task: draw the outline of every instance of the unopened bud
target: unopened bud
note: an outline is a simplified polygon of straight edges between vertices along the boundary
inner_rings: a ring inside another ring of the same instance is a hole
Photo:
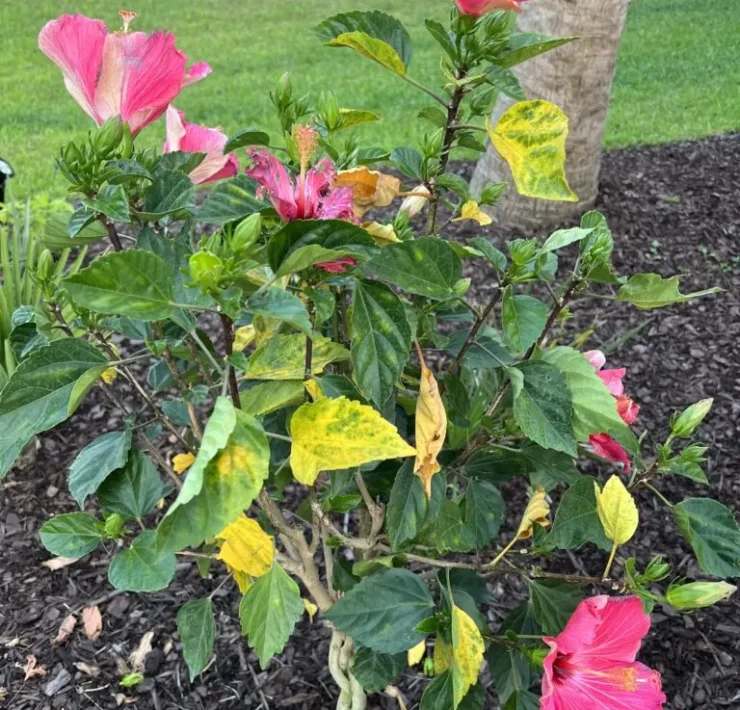
[[[704,399],[690,406],[675,419],[671,426],[672,433],[675,437],[684,438],[692,436],[695,431],[704,419],[712,407],[713,399]]]
[[[233,253],[238,254],[244,251],[254,244],[261,234],[262,222],[261,216],[258,212],[251,215],[239,223],[232,236],[230,245]]]
[[[223,263],[219,257],[206,251],[200,251],[189,258],[190,273],[194,282],[205,292],[217,289],[223,273]]]
[[[46,281],[50,279],[53,273],[54,267],[54,260],[52,254],[48,249],[44,249],[40,255],[37,262],[36,271],[37,275],[42,281]]]
[[[663,560],[662,556],[655,556],[648,565],[644,573],[645,578],[652,582],[657,582],[667,577],[670,573],[670,565]]]
[[[401,205],[400,211],[404,211],[412,218],[421,212],[427,204],[431,196],[429,189],[425,185],[420,185],[413,190],[411,195],[406,198]]]
[[[104,155],[109,155],[118,148],[123,138],[124,132],[123,122],[119,116],[115,116],[108,119],[98,130],[93,137],[92,144],[97,154]]]
[[[332,131],[340,127],[341,121],[341,117],[339,107],[336,96],[333,92],[323,92],[320,97],[319,104],[319,112],[328,130]]]
[[[284,107],[289,104],[292,96],[292,86],[290,77],[290,73],[286,73],[282,75],[277,84],[273,96],[274,102],[279,107]]]
[[[106,519],[104,526],[105,534],[110,538],[116,539],[119,538],[123,530],[125,520],[119,513],[114,513]]]
[[[697,609],[711,606],[719,602],[726,600],[735,593],[737,587],[725,582],[693,582],[687,584],[670,586],[666,594],[666,600],[675,609],[684,611]]]

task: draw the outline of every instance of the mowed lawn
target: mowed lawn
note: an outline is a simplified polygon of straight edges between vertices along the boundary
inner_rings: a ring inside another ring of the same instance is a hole
[[[444,19],[450,8],[448,0],[411,3],[385,0],[193,0],[132,0],[130,6],[140,14],[135,29],[167,28],[176,34],[179,45],[192,61],[207,60],[215,71],[204,81],[184,91],[175,104],[193,121],[221,126],[229,133],[248,126],[277,130],[268,92],[285,71],[291,72],[296,92],[314,94],[331,88],[345,107],[371,109],[383,114],[384,122],[364,129],[364,136],[385,147],[407,143],[428,126],[415,118],[416,111],[426,103],[424,96],[382,69],[346,50],[323,48],[310,29],[328,15],[362,6],[390,12],[405,22],[414,40],[415,54],[410,71],[414,77],[432,86],[439,82],[438,53],[423,25],[424,16]],[[663,142],[726,132],[740,128],[740,0],[713,0],[709,4],[690,0],[634,0],[622,48],[606,139],[607,147]],[[33,0],[0,3],[0,156],[11,161],[19,174],[13,183],[16,196],[44,190],[63,194],[65,181],[54,171],[53,156],[64,142],[84,135],[91,124],[64,89],[61,72],[36,49],[36,37],[45,21],[62,13],[77,12],[104,19],[111,27],[119,27],[118,3],[100,0]],[[163,125],[155,125],[141,135],[146,143],[162,141]]]

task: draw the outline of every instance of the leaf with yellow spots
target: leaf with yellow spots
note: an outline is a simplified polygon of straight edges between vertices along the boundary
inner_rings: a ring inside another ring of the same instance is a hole
[[[242,352],[250,345],[254,342],[257,336],[255,325],[251,324],[236,329],[232,348],[234,352]]]
[[[436,637],[435,642],[433,660],[433,667],[435,676],[441,675],[451,668],[453,647],[446,643],[441,635],[439,633]]]
[[[477,222],[480,226],[486,226],[491,224],[493,220],[490,216],[480,209],[479,205],[475,200],[470,200],[463,204],[460,216],[452,220],[454,222],[469,220]]]
[[[417,452],[414,473],[421,478],[427,498],[431,498],[431,485],[432,477],[442,469],[436,460],[445,442],[447,426],[447,417],[444,405],[441,398],[437,382],[432,372],[426,367],[421,350],[417,348],[422,372],[419,394],[416,405],[415,427]]]
[[[625,544],[632,538],[636,531],[639,523],[639,512],[632,496],[617,475],[613,475],[607,482],[602,490],[594,482],[598,514],[607,537],[617,545]]]
[[[295,479],[306,485],[312,485],[320,472],[350,468],[374,461],[414,455],[417,451],[402,439],[396,428],[371,407],[343,397],[333,399],[325,398],[313,403],[304,404],[293,415],[290,425],[292,441],[290,463]]]
[[[172,467],[176,474],[181,474],[189,469],[196,459],[195,455],[189,452],[188,452],[175,455],[172,460]]]
[[[306,338],[303,334],[276,335],[256,349],[249,359],[246,379],[271,380],[302,380],[305,373],[305,360]],[[330,363],[349,359],[349,352],[342,346],[325,337],[316,335],[313,342],[312,373],[319,374]]]
[[[568,133],[568,118],[558,106],[543,100],[517,102],[502,115],[494,128],[488,121],[486,127],[490,138],[495,148],[506,161],[511,169],[519,193],[525,196],[549,200],[577,202],[578,198],[568,185],[565,173],[565,146]]]
[[[533,533],[534,524],[536,523],[542,526],[550,526],[549,518],[550,508],[544,487],[539,486],[530,499],[526,508],[519,527],[516,538],[517,540],[530,538]]]
[[[416,646],[408,650],[407,655],[407,662],[410,668],[420,663],[424,656],[426,651],[426,638]]]
[[[242,515],[214,536],[220,544],[218,559],[223,561],[230,569],[245,573],[251,577],[259,577],[267,572],[271,567],[274,556],[274,547],[273,538],[262,530],[258,522],[244,515]]]
[[[320,385],[316,379],[311,379],[303,382],[303,386],[305,390],[309,395],[313,401],[317,401],[324,398],[326,396],[323,392]]]
[[[376,243],[380,246],[400,242],[400,240],[396,234],[392,224],[385,225],[375,222],[363,223],[362,227],[372,235]]]
[[[314,617],[318,612],[318,607],[306,598],[303,598],[303,602],[304,608],[309,617],[310,622],[313,622]]]
[[[452,644],[453,648],[452,661],[453,707],[457,708],[472,686],[477,682],[483,660],[485,645],[482,635],[472,618],[460,608],[453,604],[452,613]]]
[[[340,171],[335,179],[334,188],[351,188],[353,195],[352,199],[355,216],[359,219],[369,210],[375,207],[384,207],[390,205],[400,192],[401,184],[399,178],[376,171],[370,170],[366,165],[348,170]]]

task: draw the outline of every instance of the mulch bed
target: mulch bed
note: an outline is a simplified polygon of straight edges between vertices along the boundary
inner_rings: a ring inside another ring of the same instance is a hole
[[[49,556],[40,543],[37,530],[52,515],[76,510],[66,488],[66,470],[78,451],[94,437],[121,424],[108,418],[104,396],[95,391],[72,420],[42,438],[36,461],[24,470],[14,470],[0,486],[0,706],[20,710],[115,708],[119,702],[141,710],[215,710],[219,708],[292,708],[310,710],[334,707],[336,690],[325,666],[328,638],[321,622],[301,621],[287,650],[262,671],[240,635],[237,590],[229,584],[215,594],[218,628],[215,660],[193,684],[189,683],[175,628],[175,611],[187,600],[212,593],[221,579],[202,580],[192,564],[182,564],[174,583],[165,592],[144,596],[112,592],[105,576],[111,548],[54,573],[40,565]],[[622,273],[649,271],[685,274],[684,292],[719,284],[727,292],[692,304],[644,314],[626,305],[600,301],[579,304],[568,333],[596,327],[589,345],[609,348],[611,366],[628,366],[627,390],[641,406],[639,426],[650,430],[649,442],[665,437],[669,413],[705,397],[715,397],[714,408],[701,432],[709,445],[709,489],[682,479],[665,479],[659,486],[670,500],[710,494],[740,512],[740,446],[738,439],[740,377],[735,350],[740,339],[740,135],[665,146],[614,152],[605,155],[598,208],[605,213],[616,238],[615,265]],[[740,708],[740,601],[734,599],[718,608],[680,616],[659,605],[654,613],[654,628],[643,649],[640,660],[660,670],[672,710]],[[665,509],[648,497],[641,501],[643,520],[637,540],[624,551],[646,561],[654,554],[663,554],[676,564],[675,574],[692,578],[701,575]],[[93,603],[101,606],[105,628],[98,641],[88,641],[77,627],[67,644],[51,645],[63,618]],[[132,690],[118,686],[128,658],[147,632],[153,632],[153,651],[146,657],[145,680]],[[515,581],[491,588],[502,604],[491,609],[492,621],[520,602],[525,591]],[[426,682],[409,671],[400,685],[415,708]],[[28,655],[35,655],[48,674],[24,682],[22,668]],[[597,574],[605,564],[601,553],[588,551],[577,556],[586,570]],[[480,287],[476,295],[483,302],[493,276],[473,266]],[[369,708],[397,708],[396,702],[374,695]],[[626,340],[614,340],[643,321],[646,325]],[[576,571],[571,560],[563,556],[563,571]],[[481,234],[462,226],[460,236]],[[472,166],[460,164],[459,172],[468,175]],[[491,691],[487,707],[498,708]],[[485,231],[498,240],[501,236],[493,229]],[[510,528],[517,513],[512,504]]]

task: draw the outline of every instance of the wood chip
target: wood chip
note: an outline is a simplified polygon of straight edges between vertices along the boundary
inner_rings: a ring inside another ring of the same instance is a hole
[[[69,614],[64,620],[60,626],[57,634],[53,642],[53,645],[59,645],[65,643],[73,632],[77,622],[76,618],[73,614]]]
[[[47,567],[49,570],[54,571],[61,569],[77,562],[78,558],[57,557],[47,560],[42,563],[42,566]]]

